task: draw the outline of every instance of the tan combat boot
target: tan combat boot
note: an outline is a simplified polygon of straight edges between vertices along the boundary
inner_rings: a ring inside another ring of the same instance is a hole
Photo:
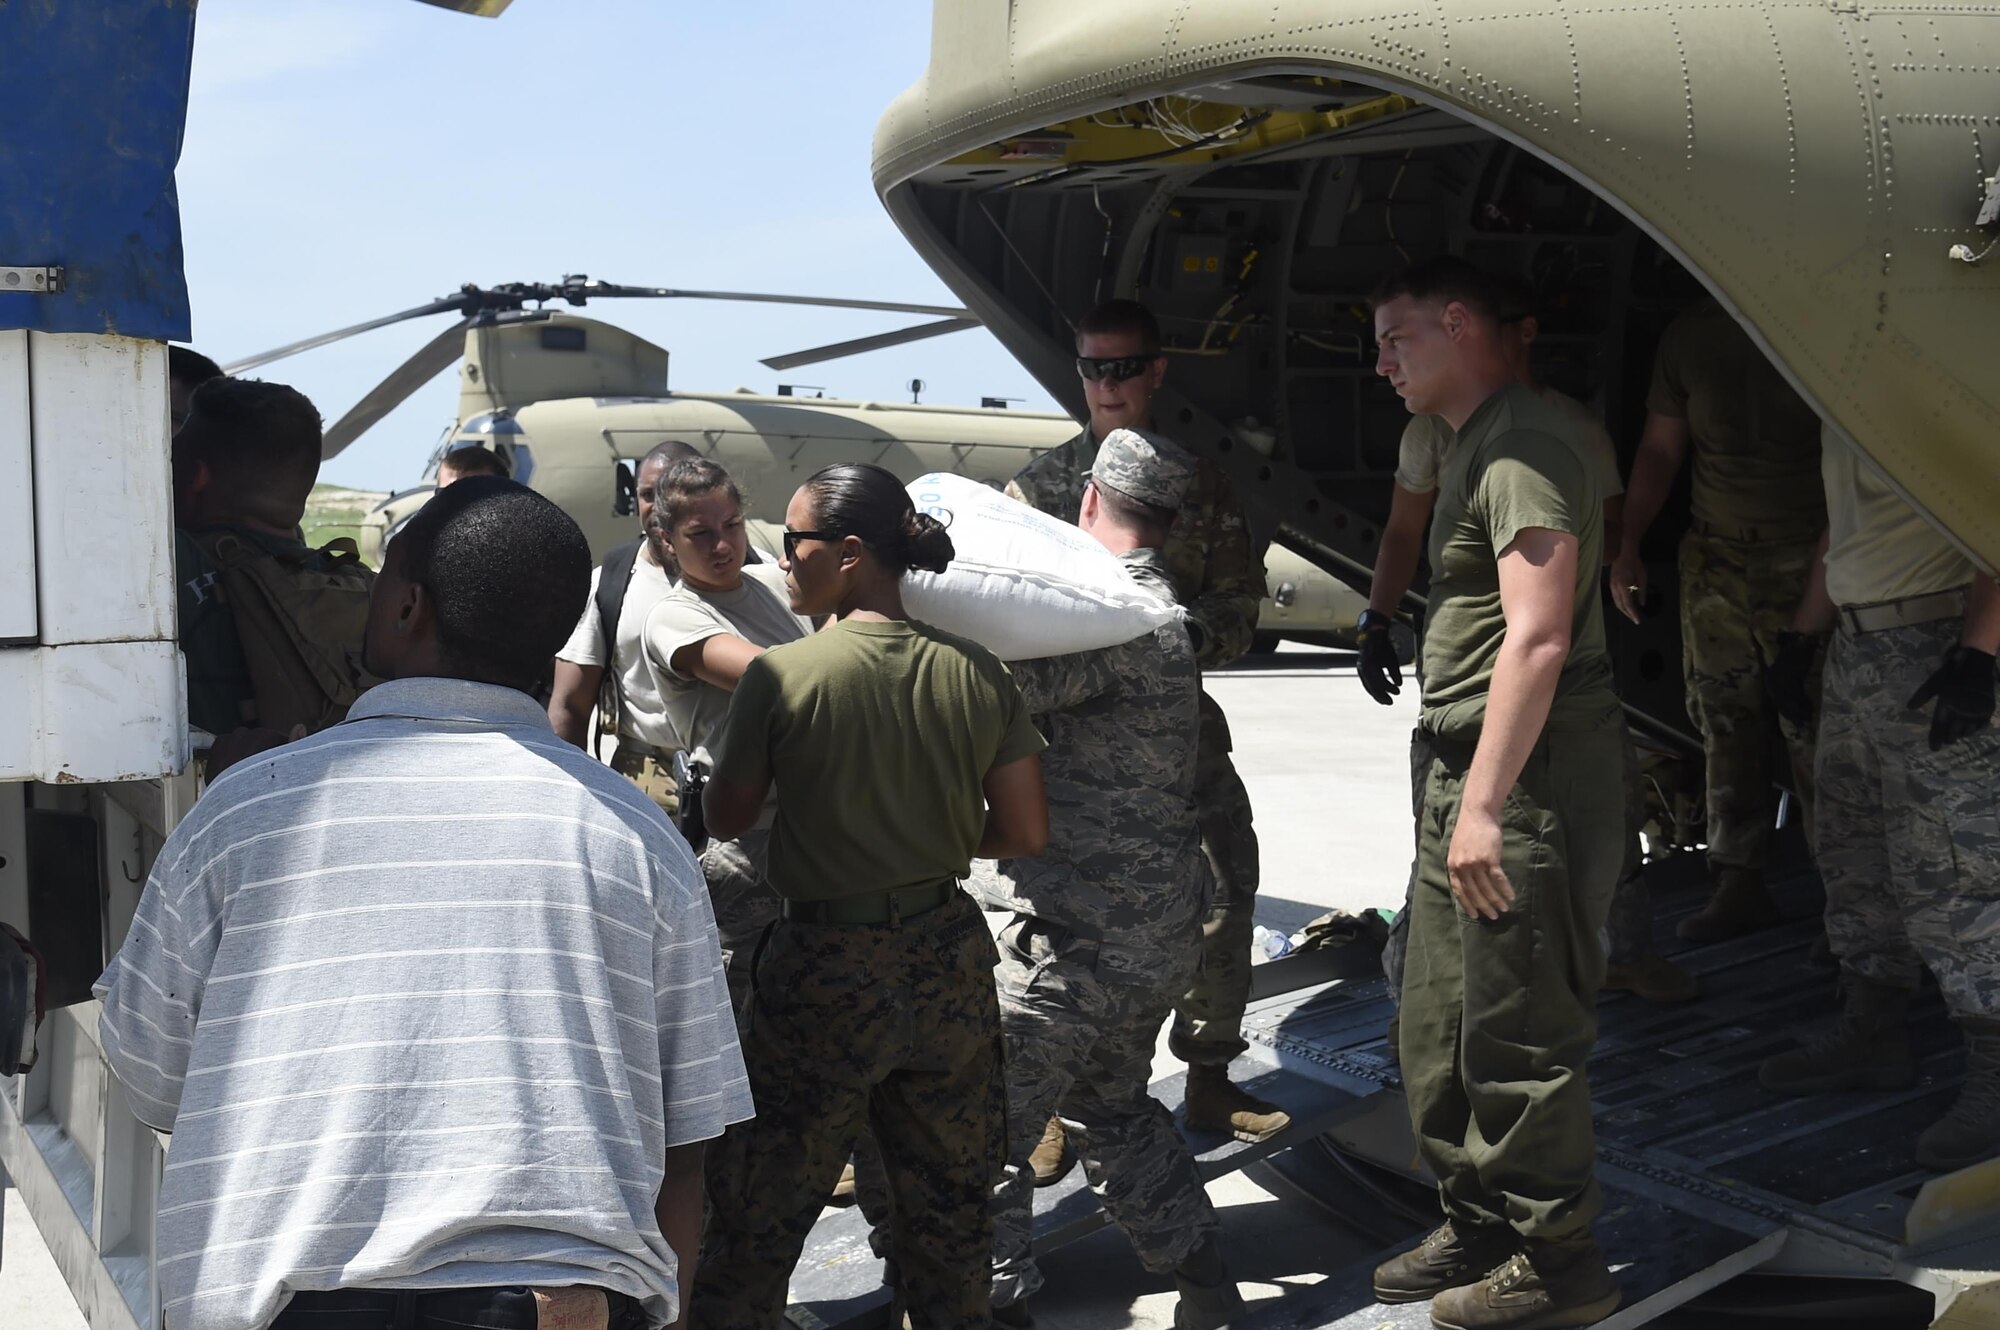
[[[856,1204],[856,1176],[854,1164],[850,1162],[844,1166],[828,1200],[829,1205],[842,1207]]]
[[[1591,1325],[1609,1315],[1622,1302],[1622,1292],[1593,1239],[1587,1232],[1557,1240],[1528,1239],[1523,1249],[1478,1282],[1440,1292],[1432,1303],[1431,1318],[1437,1330],[1550,1330]]]
[[[1967,1018],[1959,1020],[1966,1042],[1967,1058],[1964,1083],[1957,1099],[1945,1116],[1919,1135],[1915,1157],[1923,1167],[1950,1172],[2000,1154],[2000,1018]]]
[[[1028,1158],[1036,1189],[1048,1187],[1061,1180],[1075,1164],[1075,1158],[1068,1148],[1064,1124],[1058,1116],[1051,1116],[1040,1141]]]
[[[1801,1048],[1766,1059],[1759,1068],[1759,1079],[1765,1088],[1784,1094],[1802,1095],[1849,1089],[1890,1090],[1905,1088],[1915,1082],[1917,1070],[1906,1027],[1910,992],[1850,975],[1844,976],[1844,1003],[1839,1023]]]
[[[1505,1225],[1460,1225],[1448,1220],[1416,1246],[1375,1268],[1372,1290],[1379,1301],[1386,1303],[1410,1303],[1432,1298],[1445,1290],[1477,1282],[1519,1250],[1520,1240],[1512,1228]]]
[[[1696,943],[1717,942],[1772,927],[1782,920],[1760,870],[1724,868],[1719,872],[1717,885],[1711,899],[1700,912],[1681,921],[1676,930],[1679,938]]]
[[[1184,1119],[1187,1128],[1202,1131],[1225,1132],[1246,1143],[1260,1143],[1276,1135],[1290,1125],[1289,1113],[1250,1094],[1229,1080],[1226,1066],[1191,1064],[1187,1073]]]
[[[1699,995],[1699,987],[1693,976],[1661,955],[1649,952],[1626,961],[1608,963],[1602,988],[1607,991],[1627,991],[1648,1002],[1670,1004],[1690,1001]]]

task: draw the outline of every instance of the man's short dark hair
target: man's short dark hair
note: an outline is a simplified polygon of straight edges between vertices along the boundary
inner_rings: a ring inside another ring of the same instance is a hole
[[[1091,486],[1099,497],[1099,501],[1118,524],[1138,533],[1153,545],[1162,544],[1176,514],[1136,499],[1110,485],[1093,482]]]
[[[1502,283],[1481,268],[1456,255],[1440,255],[1407,267],[1383,280],[1368,297],[1371,311],[1395,300],[1407,297],[1423,303],[1461,303],[1472,313],[1496,324],[1520,314],[1509,312],[1511,303],[1505,294]]]
[[[448,466],[462,479],[474,476],[491,476],[510,479],[511,473],[506,459],[498,453],[479,445],[459,447],[446,452],[440,462],[440,466]]]
[[[222,370],[212,359],[188,347],[170,344],[168,348],[168,364],[170,381],[182,383],[192,388],[213,379],[224,377]]]
[[[667,440],[656,445],[645,454],[640,461],[637,470],[642,471],[647,467],[656,464],[669,466],[680,461],[701,458],[701,453],[694,446],[679,440]]]
[[[448,662],[464,676],[532,691],[572,632],[585,607],[593,563],[588,543],[576,522],[551,500],[511,480],[475,475],[437,492],[395,536],[390,549],[396,571],[405,581],[425,587],[433,603],[441,648]]]
[[[1137,338],[1144,353],[1151,355],[1160,353],[1162,343],[1158,321],[1149,309],[1137,300],[1115,299],[1099,305],[1087,313],[1076,325],[1076,336],[1080,344],[1082,337],[1093,335],[1129,335]]]
[[[303,508],[317,478],[322,452],[322,423],[318,411],[305,396],[289,386],[252,379],[218,377],[203,383],[193,394],[188,416],[174,438],[173,453],[176,466],[206,462],[221,500],[240,511],[279,515]]]

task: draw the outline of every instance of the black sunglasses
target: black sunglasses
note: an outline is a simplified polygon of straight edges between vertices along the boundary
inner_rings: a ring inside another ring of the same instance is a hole
[[[1115,381],[1124,381],[1138,377],[1146,373],[1155,358],[1152,354],[1114,357],[1076,357],[1076,368],[1082,378],[1089,381],[1108,379]]]
[[[796,560],[796,543],[805,540],[838,541],[845,538],[839,533],[816,531],[795,531],[787,528],[782,534],[782,543],[784,555],[788,563]]]

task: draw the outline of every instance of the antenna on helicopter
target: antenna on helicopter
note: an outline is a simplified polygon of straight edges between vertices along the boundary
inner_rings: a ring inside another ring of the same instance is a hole
[[[463,333],[471,327],[543,316],[527,305],[543,306],[557,300],[579,308],[592,299],[621,298],[709,300],[864,310],[935,316],[938,321],[763,362],[778,369],[908,342],[976,326],[979,319],[961,307],[818,296],[631,286],[600,281],[583,274],[567,274],[557,283],[511,283],[489,288],[467,283],[454,294],[405,310],[297,341],[224,365],[224,373],[232,375],[379,328],[439,314],[456,313],[461,317],[399,365],[325,432],[322,456],[332,458],[463,354]]]
[[[921,379],[910,379],[908,389],[911,394],[912,404],[920,404],[921,393],[926,389],[926,383]]]

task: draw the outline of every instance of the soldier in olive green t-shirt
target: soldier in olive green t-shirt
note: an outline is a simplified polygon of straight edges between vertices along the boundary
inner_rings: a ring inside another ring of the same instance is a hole
[[[1780,917],[1764,883],[1779,783],[1798,791],[1808,833],[1812,825],[1812,726],[1780,723],[1766,696],[1764,674],[1805,588],[1818,535],[1827,521],[1820,469],[1819,420],[1726,310],[1707,299],[1671,323],[1661,339],[1647,402],[1649,417],[1632,469],[1621,548],[1611,570],[1611,591],[1621,610],[1636,623],[1648,580],[1639,548],[1686,458],[1692,458],[1692,522],[1679,548],[1679,604],[1688,711],[1702,733],[1706,759],[1708,860],[1718,879],[1715,895],[1704,910],[1680,923],[1681,937],[1708,942],[1770,926]],[[1775,729],[1791,751],[1790,773],[1769,760]]]

